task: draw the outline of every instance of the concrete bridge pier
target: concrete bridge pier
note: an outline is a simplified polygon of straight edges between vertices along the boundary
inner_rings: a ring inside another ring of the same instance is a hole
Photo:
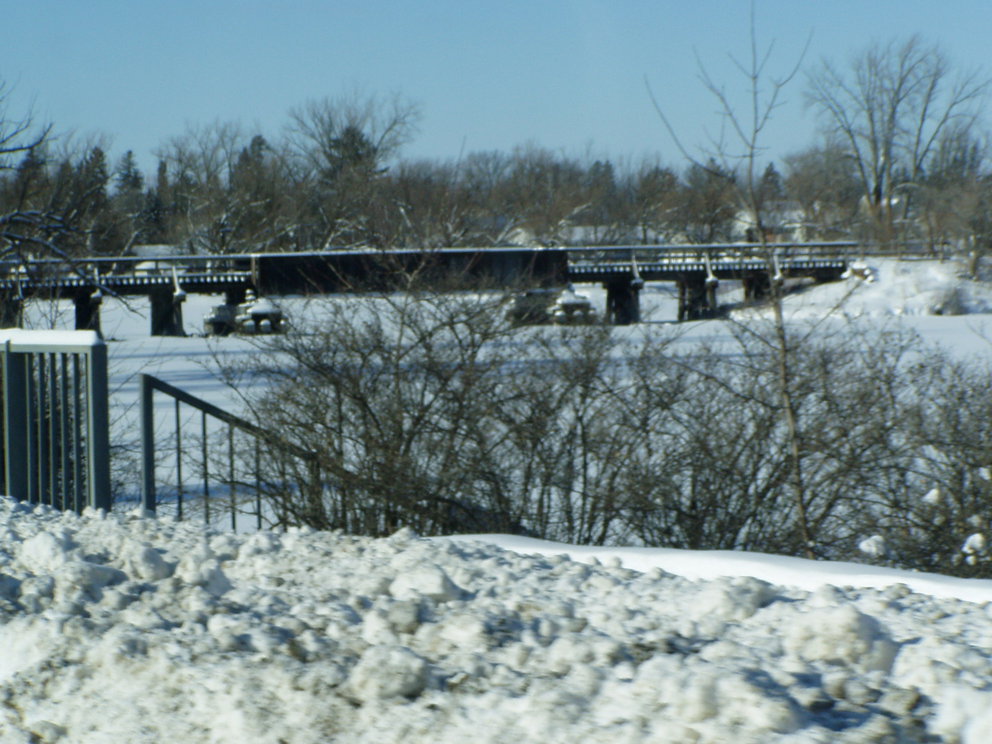
[[[161,288],[150,293],[151,317],[151,336],[185,336],[183,328],[182,305],[186,297],[185,293],[181,291],[174,291],[168,288]]]
[[[607,291],[606,312],[607,322],[616,325],[626,325],[640,322],[641,316],[640,310],[639,295],[643,282],[633,281],[626,278],[621,281],[610,282],[605,284]]]
[[[102,294],[99,289],[94,291],[87,288],[74,294],[73,299],[75,313],[75,330],[91,330],[101,334],[100,309],[102,302]]]
[[[23,323],[23,302],[20,297],[4,293],[0,298],[0,328],[14,328],[21,327]]]
[[[771,294],[773,280],[777,287],[781,288],[784,282],[781,276],[773,279],[769,273],[762,272],[745,276],[742,281],[743,286],[745,303],[752,304],[763,302],[769,298]]]
[[[718,282],[713,278],[701,277],[684,277],[677,282],[679,292],[678,311],[678,321],[694,320],[717,317],[717,292]]]
[[[244,286],[239,287],[226,290],[224,296],[224,304],[235,307],[240,304],[244,303],[246,300],[246,294],[248,287]]]
[[[742,281],[744,297],[745,302],[749,304],[761,302],[767,298],[770,294],[771,284],[770,276],[765,272],[758,274],[752,274],[744,277]]]
[[[704,283],[705,291],[705,300],[708,314],[707,317],[716,317],[718,313],[717,291],[719,283],[715,276],[708,275]]]

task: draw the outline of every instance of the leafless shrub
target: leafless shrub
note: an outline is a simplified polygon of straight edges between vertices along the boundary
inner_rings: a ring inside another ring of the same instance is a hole
[[[922,348],[918,338],[906,332],[838,324],[834,333],[791,333],[789,386],[795,414],[792,428],[782,414],[780,351],[773,329],[740,326],[724,344],[688,349],[669,332],[621,333],[609,326],[514,328],[506,321],[504,295],[406,292],[338,298],[312,326],[272,340],[249,372],[265,375],[270,385],[247,401],[256,420],[295,448],[314,453],[315,472],[305,459],[280,458],[276,441],[263,478],[278,522],[378,535],[408,526],[424,534],[513,531],[572,543],[657,545],[697,549],[734,549],[857,560],[975,575],[987,571],[984,535],[992,486],[992,400],[981,383],[983,371]],[[798,509],[792,477],[797,461],[803,475],[804,513]],[[864,540],[878,534],[885,550],[864,550]]]

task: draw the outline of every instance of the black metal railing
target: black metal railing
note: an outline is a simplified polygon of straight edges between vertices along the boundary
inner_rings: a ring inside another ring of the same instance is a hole
[[[140,381],[141,447],[142,467],[142,506],[155,514],[166,504],[173,509],[177,519],[187,519],[193,511],[199,511],[207,524],[223,525],[225,511],[233,531],[245,526],[243,519],[247,517],[254,529],[287,525],[285,501],[281,499],[268,499],[263,484],[272,480],[263,476],[272,472],[271,462],[291,457],[303,462],[310,486],[318,488],[321,480],[315,454],[283,440],[279,435],[148,374],[141,374]],[[173,401],[173,432],[157,442],[155,435],[155,416],[153,395],[156,391],[167,396]],[[161,490],[156,475],[158,456],[169,450],[174,481]],[[193,408],[199,415],[198,431],[189,435],[190,420],[180,412],[183,405]],[[222,428],[210,436],[208,420],[219,422]],[[284,482],[280,484],[283,497],[292,487]],[[191,474],[184,464],[199,472]]]

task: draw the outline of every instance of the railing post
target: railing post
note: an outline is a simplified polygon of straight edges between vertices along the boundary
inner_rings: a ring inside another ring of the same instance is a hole
[[[149,512],[154,513],[156,509],[155,474],[154,430],[153,399],[153,387],[149,375],[142,373],[140,377],[140,418],[142,461],[142,504],[144,509]]]
[[[5,484],[6,494],[21,499],[28,498],[28,472],[31,466],[25,467],[28,459],[29,443],[27,400],[27,358],[23,355],[10,352],[10,341],[5,341],[3,357],[4,423],[4,460],[6,473]]]
[[[109,511],[111,506],[109,459],[109,431],[107,353],[106,345],[101,339],[91,347],[89,354],[88,387],[88,400],[87,441],[89,449],[89,465],[88,469],[91,506]]]

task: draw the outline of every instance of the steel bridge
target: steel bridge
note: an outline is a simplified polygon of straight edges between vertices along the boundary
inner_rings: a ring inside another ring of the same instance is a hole
[[[838,280],[859,248],[852,242],[812,243],[589,246],[541,248],[503,247],[442,248],[428,251],[356,249],[311,252],[145,257],[91,257],[66,260],[0,261],[0,327],[18,326],[24,302],[31,299],[70,299],[74,302],[76,330],[99,330],[99,307],[103,296],[147,296],[151,302],[151,335],[183,335],[181,305],[188,293],[224,295],[226,305],[242,303],[249,290],[260,296],[308,295],[398,288],[411,279],[442,288],[553,286],[571,283],[601,283],[607,288],[607,312],[610,323],[625,324],[639,321],[639,292],[645,281],[670,281],[679,285],[679,320],[712,317],[716,312],[716,288],[721,279],[742,281],[747,299],[761,299],[773,282],[789,277],[808,277],[818,281]]]

